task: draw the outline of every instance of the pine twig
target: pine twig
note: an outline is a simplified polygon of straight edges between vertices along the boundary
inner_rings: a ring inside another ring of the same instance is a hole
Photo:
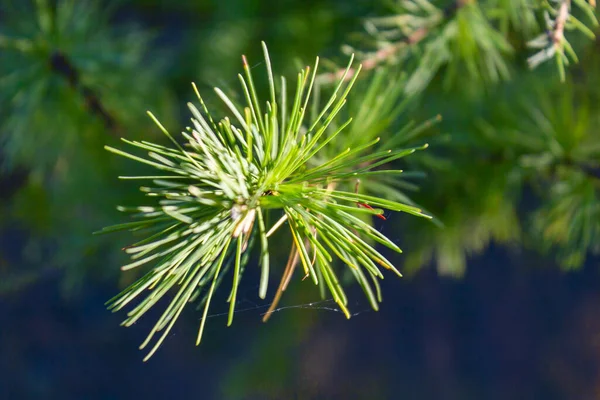
[[[569,7],[570,9],[570,0],[563,0],[560,5],[557,17],[555,21],[555,26],[553,31],[551,35],[552,36],[552,40],[555,46],[562,48],[562,44],[564,39],[564,31],[567,20],[570,14]]]
[[[278,304],[284,291],[285,291],[290,281],[294,271],[299,261],[299,256],[298,251],[296,246],[292,244],[292,249],[291,249],[287,264],[281,279],[280,283],[273,300],[269,308],[263,317],[262,321],[267,322]]]
[[[440,25],[442,22],[451,18],[463,7],[471,2],[471,0],[457,0],[442,10],[442,17],[435,26],[423,26],[417,29],[409,35],[400,40],[381,49],[361,61],[362,65],[362,70],[366,71],[371,70],[395,56],[399,51],[408,46],[412,46],[417,44],[427,37],[433,27]],[[337,81],[344,76],[345,69],[341,68],[334,72],[321,74],[317,79],[318,83],[325,84],[330,84]],[[344,79],[349,80],[353,78],[356,72],[354,69],[350,69]]]
[[[390,59],[402,49],[407,46],[413,45],[418,43],[426,37],[429,31],[429,28],[422,27],[414,32],[414,33],[401,41],[383,48],[374,53],[372,56],[367,58],[362,61],[362,70],[372,70],[380,64]],[[318,77],[318,82],[324,84],[330,84],[340,79],[345,74],[345,69],[338,69],[337,71],[323,74]],[[349,80],[353,78],[356,73],[355,69],[351,68],[345,78],[345,80]]]
[[[530,68],[534,68],[553,57],[556,59],[561,81],[565,82],[565,65],[569,64],[570,59],[577,63],[578,58],[574,51],[573,47],[565,37],[565,30],[570,30],[575,29],[581,32],[593,40],[595,36],[594,32],[588,27],[574,17],[571,12],[571,0],[559,0],[557,9],[548,5],[549,9],[545,11],[545,16],[547,31],[527,43],[528,48],[541,49],[536,53],[528,58],[528,64]],[[595,0],[590,0],[589,4],[582,2],[576,3],[587,15],[592,24],[598,27],[598,21],[594,14]],[[553,15],[554,19],[550,16]]]

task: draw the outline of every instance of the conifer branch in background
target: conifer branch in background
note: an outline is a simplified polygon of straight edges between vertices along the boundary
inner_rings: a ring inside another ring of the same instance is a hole
[[[565,66],[569,65],[569,56],[574,62],[578,62],[578,58],[572,46],[565,36],[566,30],[577,30],[593,40],[595,39],[595,35],[593,31],[575,17],[571,12],[571,0],[543,1],[544,9],[544,18],[546,26],[544,33],[527,43],[528,47],[541,50],[527,59],[530,68],[535,68],[542,63],[550,59],[555,58],[559,72],[561,81],[565,81]],[[598,21],[594,13],[595,1],[591,0],[588,4],[585,0],[574,0],[575,4],[585,13],[589,21],[594,27],[598,27]]]
[[[0,129],[3,133],[0,139],[6,164],[9,168],[20,165],[48,171],[67,155],[85,149],[84,143],[108,134],[114,134],[142,124],[137,111],[142,104],[156,103],[155,97],[166,94],[161,82],[150,88],[149,82],[157,82],[158,62],[145,59],[152,36],[130,24],[112,24],[109,17],[115,3],[108,5],[98,0],[67,1],[25,0],[8,2],[3,9],[3,19],[0,25],[0,48],[2,55],[0,66],[0,108],[8,112],[0,122]],[[48,130],[49,126],[58,128]]]
[[[367,19],[365,26],[366,33],[363,37],[367,50],[361,52],[354,47],[345,46],[346,50],[356,52],[360,60],[372,60],[373,64],[381,62],[385,59],[389,64],[409,65],[412,72],[404,90],[407,95],[414,95],[424,90],[440,69],[445,66],[446,84],[459,81],[467,73],[476,80],[495,82],[510,77],[505,57],[513,52],[506,38],[497,31],[492,23],[487,17],[485,7],[474,1],[462,0],[455,1],[445,8],[440,8],[426,0],[402,0],[394,3],[394,8],[390,15]],[[374,53],[367,49],[374,47],[379,49]]]
[[[104,123],[109,132],[113,132],[117,129],[116,120],[106,109],[99,97],[93,90],[88,87],[84,86],[81,82],[79,73],[67,55],[59,51],[56,51],[50,55],[49,63],[53,71],[64,77],[72,88],[81,94],[90,112],[100,118]]]
[[[415,94],[423,90],[442,66],[447,65],[446,79],[451,80],[463,75],[457,71],[462,69],[472,77],[497,82],[500,78],[507,79],[509,75],[506,59],[514,51],[508,40],[508,31],[505,27],[500,33],[497,25],[506,25],[504,21],[512,21],[515,29],[526,35],[533,29],[543,32],[534,39],[525,37],[527,47],[541,50],[528,58],[529,67],[534,68],[552,58],[556,59],[561,81],[565,79],[564,69],[570,59],[577,62],[578,58],[571,44],[565,37],[565,31],[578,31],[593,40],[595,36],[593,30],[571,14],[571,0],[544,0],[538,5],[528,1],[518,2],[482,4],[472,1],[455,1],[442,10],[427,0],[400,0],[395,3],[394,15],[366,19],[364,41],[367,47],[376,47],[375,51],[360,51],[355,46],[344,45],[344,52],[356,53],[363,64],[365,70],[370,70],[382,64],[405,64],[418,63],[406,88],[406,93]],[[583,13],[593,27],[598,27],[598,21],[594,13],[595,1],[577,0],[573,1]],[[332,83],[342,75],[343,69],[320,75],[319,83]],[[545,25],[532,28],[532,24],[537,25],[534,11],[544,15]]]
[[[392,62],[394,58],[398,57],[400,52],[423,41],[433,28],[438,26],[447,20],[452,18],[458,10],[468,3],[468,1],[458,0],[441,10],[436,8],[429,3],[415,2],[413,6],[409,6],[413,11],[418,9],[419,5],[424,5],[423,10],[427,11],[428,15],[424,17],[407,14],[385,17],[369,19],[365,22],[365,27],[368,33],[375,36],[379,35],[379,25],[387,26],[399,24],[402,32],[398,39],[392,42],[385,41],[379,45],[380,48],[374,52],[368,52],[363,54],[361,58],[362,67],[366,71],[371,70],[382,64]],[[334,72],[321,74],[318,78],[318,83],[329,84],[334,82],[344,75],[344,69],[340,69]],[[355,53],[357,50],[349,46],[344,46],[345,53]],[[345,79],[351,79],[356,71],[351,69]]]

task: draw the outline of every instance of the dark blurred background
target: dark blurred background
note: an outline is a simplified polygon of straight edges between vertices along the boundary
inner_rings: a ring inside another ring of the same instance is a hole
[[[138,204],[141,196],[134,185],[117,180],[117,175],[137,173],[141,167],[103,151],[104,144],[117,145],[119,137],[165,142],[144,112],[151,109],[171,131],[179,131],[189,119],[185,103],[193,100],[192,81],[210,98],[210,86],[235,90],[243,53],[260,69],[260,40],[266,40],[277,72],[287,74],[319,56],[340,60],[340,46],[362,30],[362,19],[391,12],[383,2],[216,0],[170,2],[155,0],[81,2],[0,0],[0,285],[0,399],[128,399],[135,398],[278,399],[600,399],[600,280],[596,236],[564,239],[573,248],[566,252],[550,236],[534,237],[547,220],[558,224],[551,201],[538,194],[553,185],[517,168],[511,146],[482,140],[480,121],[489,121],[500,133],[521,125],[525,134],[535,135],[517,99],[539,105],[555,132],[583,130],[587,139],[599,139],[600,46],[592,40],[578,47],[581,63],[569,70],[567,83],[560,83],[551,65],[532,72],[524,67],[525,46],[519,32],[506,33],[517,52],[506,59],[512,73],[510,80],[497,83],[463,80],[442,84],[446,67],[441,68],[402,118],[421,121],[440,113],[445,120],[428,133],[433,152],[413,164],[428,174],[412,197],[440,217],[445,229],[397,214],[375,225],[400,245],[406,253],[389,257],[407,275],[402,280],[388,274],[382,285],[384,301],[379,312],[372,311],[358,286],[348,288],[353,319],[346,320],[331,301],[323,301],[308,281],[295,280],[267,325],[260,321],[269,304],[258,300],[258,274],[249,266],[240,289],[240,302],[233,326],[225,329],[227,307],[223,293],[215,299],[201,347],[193,346],[201,314],[192,308],[185,311],[160,351],[146,364],[138,347],[161,310],[155,310],[131,328],[119,327],[126,313],[111,314],[103,304],[138,275],[118,270],[126,259],[119,249],[131,241],[130,235],[92,236],[92,232],[125,219],[114,210],[117,204]],[[591,181],[591,205],[571,201],[571,207],[599,207],[597,162],[579,175]],[[567,185],[574,177],[552,168],[549,177]],[[272,266],[284,270],[284,252]],[[482,86],[475,95],[471,86]]]

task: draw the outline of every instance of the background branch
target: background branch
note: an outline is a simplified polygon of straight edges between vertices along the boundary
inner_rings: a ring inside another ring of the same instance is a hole
[[[71,87],[80,93],[83,97],[87,107],[91,113],[100,118],[104,123],[107,129],[113,133],[117,132],[117,126],[115,118],[108,112],[100,100],[99,96],[91,89],[82,84],[80,78],[80,74],[66,54],[60,51],[54,51],[49,58],[49,64],[52,70],[65,78]]]
[[[371,70],[379,65],[395,56],[398,52],[407,47],[415,45],[422,41],[430,33],[431,29],[440,25],[446,20],[453,18],[456,13],[464,6],[470,2],[470,0],[457,0],[442,10],[443,17],[439,19],[437,23],[433,26],[423,26],[417,29],[409,35],[375,52],[371,55],[361,60],[362,68],[365,71]],[[317,79],[319,83],[325,84],[329,84],[342,78],[346,70],[344,67],[334,72],[321,74]],[[351,68],[345,78],[345,80],[351,80],[356,72],[355,68]]]

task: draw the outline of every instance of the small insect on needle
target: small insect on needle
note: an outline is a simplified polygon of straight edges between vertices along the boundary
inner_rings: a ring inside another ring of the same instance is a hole
[[[356,203],[359,208],[366,208],[370,210],[374,210],[375,209],[366,203],[358,202]],[[387,220],[387,219],[384,215],[380,214],[374,214],[374,215],[383,220]]]

